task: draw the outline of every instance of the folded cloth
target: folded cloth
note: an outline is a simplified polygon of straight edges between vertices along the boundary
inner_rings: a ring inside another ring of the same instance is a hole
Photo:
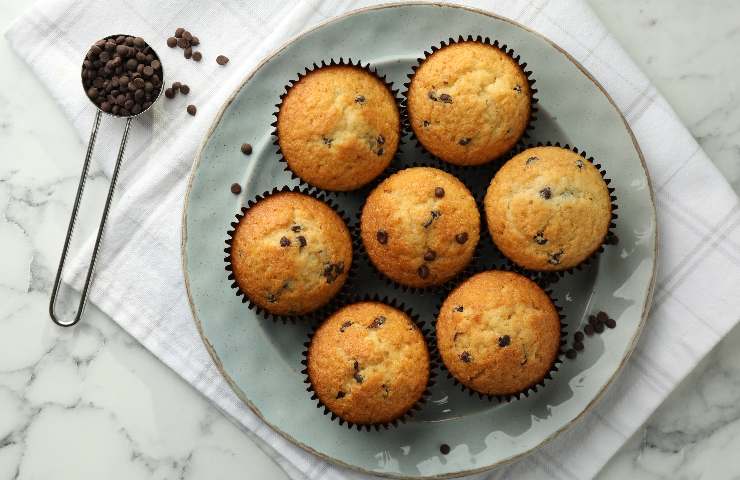
[[[213,364],[196,331],[186,297],[180,259],[180,221],[186,182],[198,145],[223,102],[261,58],[295,34],[320,21],[361,5],[347,1],[264,2],[257,0],[184,3],[98,0],[39,0],[6,33],[10,44],[41,78],[85,140],[95,112],[80,90],[80,57],[95,40],[116,31],[163,41],[155,47],[164,61],[169,79],[187,78],[192,87],[191,95],[155,105],[153,116],[135,121],[90,299],[158,357],[252,433],[259,443],[293,479],[365,478],[301,450],[270,429],[236,398]],[[660,241],[659,273],[650,317],[637,348],[623,372],[597,407],[573,428],[525,459],[476,477],[575,478],[592,478],[708,351],[737,323],[740,310],[740,242],[740,211],[737,197],[667,104],[582,0],[501,0],[464,2],[515,20],[553,40],[581,62],[609,92],[635,132],[650,170],[656,195]],[[173,61],[183,51],[164,47],[164,38],[183,24],[201,37],[204,60],[196,70],[185,61]],[[121,125],[106,118],[97,149],[104,171],[111,171]],[[86,261],[71,260],[72,285],[79,285]],[[228,67],[220,67],[212,60],[221,52],[232,59]],[[198,116],[187,117],[185,104],[198,104]],[[78,259],[88,259],[90,244]]]

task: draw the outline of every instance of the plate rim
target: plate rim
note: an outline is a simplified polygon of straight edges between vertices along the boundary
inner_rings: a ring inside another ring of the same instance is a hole
[[[181,262],[188,303],[199,335],[219,372],[236,395],[254,414],[270,428],[292,444],[328,462],[358,472],[385,478],[446,479],[487,472],[495,468],[518,461],[541,448],[572,427],[595,407],[622,372],[624,367],[634,351],[644,328],[651,308],[657,274],[658,242],[659,235],[655,202],[655,195],[649,170],[638,142],[623,113],[603,86],[585,67],[563,48],[542,34],[516,21],[482,9],[451,3],[420,0],[414,1],[384,3],[350,10],[322,21],[292,36],[266,56],[246,74],[220,108],[196,151],[186,186],[181,219],[181,240],[180,244]],[[613,374],[581,411],[564,425],[544,438],[536,445],[522,452],[486,466],[440,474],[410,476],[371,470],[342,461],[320,452],[294,438],[271,423],[251,401],[226,371],[214,347],[204,332],[193,301],[188,269],[187,242],[187,229],[188,209],[194,179],[203,158],[203,151],[222,119],[224,114],[243,88],[262,67],[290,46],[312,32],[350,16],[365,12],[407,6],[429,6],[461,9],[505,22],[522,29],[538,37],[560,52],[598,88],[619,115],[635,148],[647,181],[650,201],[650,216],[652,220],[654,242],[652,252],[651,274],[639,324],[629,343],[627,350]]]

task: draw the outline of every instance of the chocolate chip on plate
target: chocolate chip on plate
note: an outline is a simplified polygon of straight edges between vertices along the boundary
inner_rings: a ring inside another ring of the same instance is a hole
[[[249,155],[251,154],[253,150],[251,145],[248,143],[243,143],[241,146],[241,152],[245,155]]]
[[[190,89],[188,85],[184,84],[182,84],[180,88],[180,92],[183,94],[187,95],[190,91]]]
[[[225,65],[229,62],[229,58],[223,55],[218,55],[216,59],[216,61],[218,64],[219,65]]]
[[[230,188],[230,189],[233,194],[237,194],[241,193],[241,186],[238,184],[240,183],[233,183]]]
[[[200,62],[202,59],[202,53],[198,51],[196,51],[192,53],[192,59],[197,62]]]
[[[197,109],[194,104],[193,106],[192,104],[187,106],[187,113],[191,115],[191,116],[195,116],[197,111]]]

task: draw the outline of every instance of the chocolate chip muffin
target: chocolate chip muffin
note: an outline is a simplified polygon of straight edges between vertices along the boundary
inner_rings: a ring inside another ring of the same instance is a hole
[[[560,319],[556,308],[546,293],[532,281],[517,273],[502,271],[486,271],[471,277],[450,293],[443,303],[436,324],[437,344],[444,364],[456,379],[471,390],[487,395],[498,396],[517,395],[542,382],[553,366],[560,349]]]
[[[611,202],[609,190],[599,170],[592,164],[574,151],[556,146],[542,146],[528,149],[510,159],[497,173],[490,184],[485,199],[485,212],[489,229],[495,243],[504,255],[524,268],[540,271],[558,271],[575,267],[598,250],[606,238],[611,220]]]
[[[276,132],[280,149],[291,171],[310,185],[327,190],[346,191],[357,189],[374,179],[390,164],[398,148],[400,129],[400,115],[395,97],[387,85],[373,73],[358,66],[348,65],[329,65],[313,70],[302,77],[291,87],[283,98],[277,114]]]
[[[530,118],[532,94],[527,76],[517,62],[496,46],[478,41],[470,40],[450,44],[435,51],[422,61],[411,80],[407,94],[408,114],[410,125],[419,141],[429,152],[450,163],[465,166],[480,165],[494,160],[512,148],[524,134]]]
[[[441,170],[428,167],[416,167],[403,170],[386,179],[369,194],[361,215],[361,238],[370,259],[377,269],[393,280],[403,285],[419,288],[442,284],[464,269],[472,258],[479,239],[480,219],[475,200],[464,184],[454,176]]]
[[[336,295],[346,281],[352,261],[352,243],[349,231],[343,220],[330,206],[308,195],[290,191],[283,191],[268,196],[247,209],[232,233],[230,255],[227,259],[237,286],[254,304],[276,315],[302,315],[320,308]]]
[[[406,313],[380,302],[365,301],[346,306],[328,318],[318,329],[311,340],[307,354],[307,375],[317,397],[330,411],[346,421],[361,425],[383,424],[391,422],[401,417],[421,399],[427,387],[430,373],[429,356],[425,340],[421,331]]]

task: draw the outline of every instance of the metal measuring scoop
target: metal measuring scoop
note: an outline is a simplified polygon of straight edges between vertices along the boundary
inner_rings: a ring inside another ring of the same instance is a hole
[[[159,57],[151,46],[145,42],[145,47],[158,62],[161,73],[160,85],[150,105],[135,114],[130,112],[126,115],[115,114],[103,111],[103,106],[95,103],[88,95],[85,85],[85,79],[81,77],[86,96],[97,110],[88,144],[85,158],[61,256],[50,299],[49,312],[52,319],[57,325],[65,327],[73,326],[80,321],[86,305],[95,265],[119,173],[127,141],[131,123],[134,118],[143,114],[151,108],[164,90],[164,69]],[[85,280],[82,290],[77,312],[72,320],[61,320],[54,311],[61,283],[62,275],[79,209],[80,204],[101,119],[103,113],[118,118],[125,118],[126,122],[110,184]],[[100,44],[101,41],[113,41],[120,37],[136,37],[127,35],[111,35],[95,43],[86,56],[82,70],[84,75],[90,51],[96,46],[103,48]],[[105,108],[110,110],[110,104]]]

